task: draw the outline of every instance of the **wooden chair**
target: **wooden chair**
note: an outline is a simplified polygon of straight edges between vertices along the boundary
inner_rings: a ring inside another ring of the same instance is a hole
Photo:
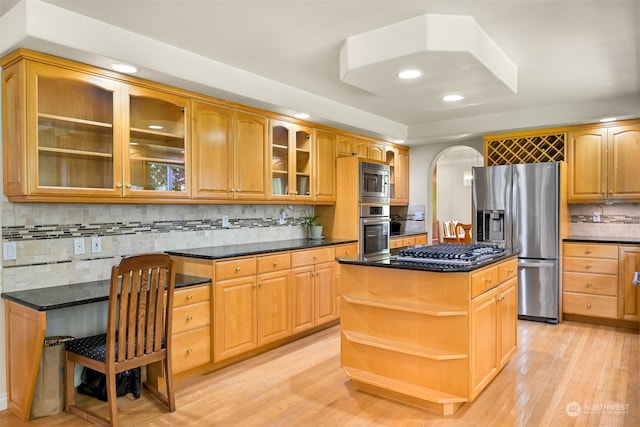
[[[112,267],[108,308],[107,333],[66,342],[65,410],[99,425],[118,426],[116,394],[116,374],[130,369],[147,365],[155,362],[164,361],[166,381],[166,395],[146,384],[143,386],[171,412],[175,412],[175,405],[172,370],[171,344],[172,316],[164,316],[164,311],[172,313],[175,279],[174,261],[166,254],[146,254],[124,257],[118,265]],[[105,374],[110,420],[77,406],[75,401],[74,372],[76,363]]]
[[[455,234],[457,239],[457,243],[463,243],[468,244],[472,243],[472,233],[471,235],[472,224],[457,223],[455,227]]]
[[[443,243],[457,243],[457,237],[455,233],[455,230],[457,223],[456,221],[443,221],[443,237],[442,239]]]

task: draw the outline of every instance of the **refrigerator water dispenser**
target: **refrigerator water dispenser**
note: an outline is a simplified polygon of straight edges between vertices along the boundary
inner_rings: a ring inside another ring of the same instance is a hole
[[[505,212],[502,210],[493,210],[489,211],[477,211],[477,242],[480,243],[484,242],[502,245],[505,243]]]

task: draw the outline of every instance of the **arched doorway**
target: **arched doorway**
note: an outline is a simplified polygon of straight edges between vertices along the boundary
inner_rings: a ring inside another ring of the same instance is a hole
[[[466,223],[472,223],[472,188],[471,171],[473,166],[484,166],[484,156],[472,147],[459,145],[449,147],[441,151],[434,160],[436,164],[433,170],[432,209],[432,245],[442,242],[442,229],[444,221],[455,221]]]

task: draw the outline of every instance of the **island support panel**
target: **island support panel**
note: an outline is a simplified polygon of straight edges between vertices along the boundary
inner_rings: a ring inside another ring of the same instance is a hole
[[[506,353],[492,348],[491,354],[507,356],[502,363],[491,361],[493,368],[486,372],[476,372],[479,360],[473,352],[482,350],[474,344],[478,337],[472,307],[475,298],[489,298],[497,304],[503,299],[503,291],[499,285],[504,281],[504,287],[515,291],[517,279],[511,276],[508,280],[498,280],[497,273],[501,267],[513,269],[515,258],[472,272],[436,272],[342,264],[341,363],[344,370],[359,390],[428,409],[443,415],[452,415],[466,402],[471,402],[499,371],[514,352],[516,345],[515,338],[516,310],[507,311],[509,318],[502,320],[513,339],[508,341],[510,348]],[[494,284],[472,299],[472,283],[485,276],[487,282]],[[496,337],[501,330],[496,324],[497,319],[492,319],[490,336]],[[494,339],[489,339],[492,346],[501,345]],[[509,306],[517,299],[513,293]],[[480,376],[482,380],[478,385],[474,379]]]

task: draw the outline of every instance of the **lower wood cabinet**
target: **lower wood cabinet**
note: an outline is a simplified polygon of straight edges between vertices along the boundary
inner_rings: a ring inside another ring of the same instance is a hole
[[[563,312],[569,316],[574,315],[583,316],[595,321],[604,319],[623,321],[623,325],[637,328],[640,321],[640,287],[634,286],[632,282],[635,271],[640,271],[640,246],[582,242],[566,242],[563,246]]]
[[[471,354],[471,399],[475,398],[498,373],[516,351],[517,347],[517,278],[512,278],[501,285],[481,294],[472,300],[471,309],[471,346],[476,349]]]
[[[390,240],[390,247],[391,249],[408,246],[417,245],[426,245],[427,238],[426,234],[419,234],[421,235],[403,236],[392,237]]]
[[[620,316],[623,320],[636,322],[640,322],[640,286],[633,285],[634,272],[640,272],[640,246],[619,246],[619,270],[620,310]]]
[[[200,286],[195,286],[179,289],[174,292],[173,324],[172,339],[173,346],[172,353],[172,366],[174,375],[211,362],[211,323],[210,284]]]
[[[336,293],[335,289],[336,273],[335,248],[331,247],[298,251],[292,253],[292,323],[292,332],[297,333],[336,319]]]

